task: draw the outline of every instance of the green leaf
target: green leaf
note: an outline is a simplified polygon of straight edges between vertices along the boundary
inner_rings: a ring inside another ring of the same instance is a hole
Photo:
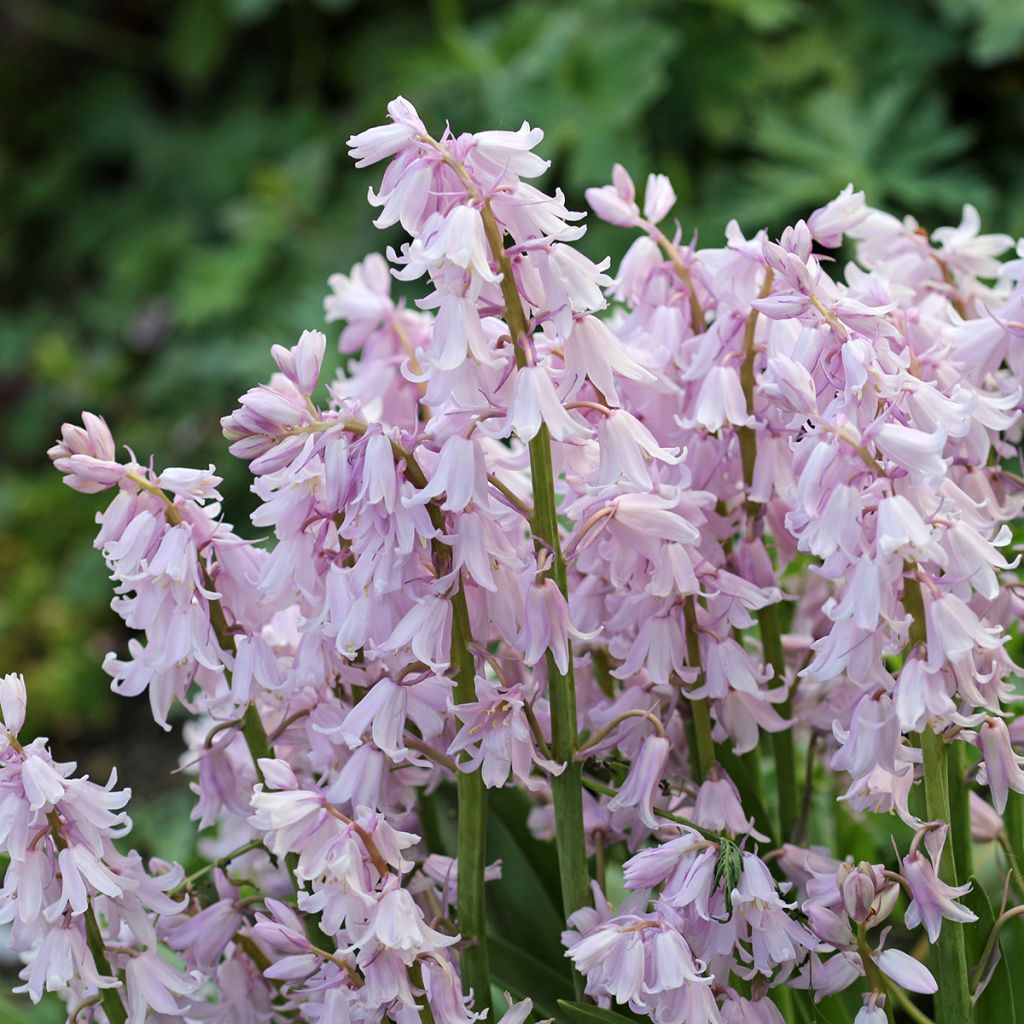
[[[604,1009],[595,1006],[567,1001],[559,999],[557,1004],[565,1017],[576,1024],[623,1024],[638,1020],[636,1016],[630,1013],[622,1013]]]
[[[573,993],[571,980],[564,970],[556,970],[546,961],[540,959],[532,953],[508,943],[499,937],[488,934],[488,941],[492,980],[518,999],[531,998],[538,1013],[545,1017],[558,1017],[557,1004],[564,998],[571,998]]]
[[[488,862],[498,859],[502,860],[502,878],[489,884],[486,888],[489,930],[519,949],[527,949],[557,972],[570,979],[571,969],[559,937],[566,926],[562,915],[556,853],[553,844],[539,841],[529,831],[527,819],[532,803],[522,791],[509,789],[493,789],[488,791],[489,803],[487,854]],[[529,908],[528,915],[523,912],[524,906]]]
[[[565,923],[561,913],[557,860],[553,843],[538,841],[527,827],[528,814],[534,805],[522,791],[509,789],[490,789],[488,793],[487,862],[502,861],[502,877],[485,885],[489,942],[508,954],[506,969],[513,977],[527,977],[522,971],[524,951],[529,950],[529,958],[543,966],[543,977],[549,980],[557,978],[565,985],[571,980],[571,968],[560,939]],[[421,798],[424,831],[430,849],[454,856],[456,848],[457,828],[457,803],[453,785],[443,785],[428,797]],[[537,990],[521,989],[509,979],[508,987],[537,999]]]
[[[999,959],[997,964],[990,970],[988,980],[975,1003],[975,1020],[1001,1022],[1016,1020],[1009,960],[1004,956],[999,942],[996,949]],[[978,921],[965,926],[965,940],[968,969],[969,973],[978,964],[995,923],[995,915],[987,893],[974,875],[969,878],[973,889],[960,901],[977,915]]]

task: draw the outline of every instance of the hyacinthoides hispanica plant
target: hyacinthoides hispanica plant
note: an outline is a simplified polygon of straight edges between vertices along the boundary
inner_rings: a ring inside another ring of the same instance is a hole
[[[773,241],[730,224],[723,248],[699,248],[663,226],[676,198],[664,176],[649,177],[641,207],[624,169],[587,197],[597,216],[636,235],[614,278],[578,250],[583,217],[531,183],[546,171],[537,128],[432,137],[408,101],[395,100],[387,123],[349,140],[359,167],[389,161],[373,203],[382,229],[400,224],[409,240],[331,280],[326,317],[341,322],[345,373],[321,382],[326,335],[313,331],[271,353],[279,371],[222,421],[233,454],[249,462],[260,501],[252,526],[273,540],[245,541],[223,518],[214,470],[158,469],[118,453],[105,421],[86,412],[49,453],[74,489],[113,492],[96,537],[116,587],[113,607],[137,636],[104,663],[118,694],[147,696],[159,726],[181,705],[204,865],[192,872],[129,851],[128,792],[88,780],[23,733],[25,682],[11,674],[0,685],[0,841],[9,861],[0,904],[30,997],[59,992],[74,1022],[346,1023],[558,1019],[593,1024],[638,1016],[664,1024],[832,1021],[1013,1019],[1012,992],[1000,945],[1024,907],[1024,784],[1009,629],[1023,607],[1008,548],[1024,485],[1014,468],[1024,368],[1024,260],[1000,262],[1012,239],[981,234],[970,206],[960,226],[933,232],[872,209],[851,188]],[[417,291],[414,306],[391,297],[392,276]]]

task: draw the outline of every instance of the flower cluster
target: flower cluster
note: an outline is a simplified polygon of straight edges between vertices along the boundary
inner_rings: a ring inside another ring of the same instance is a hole
[[[1024,609],[1007,548],[1024,504],[1024,480],[1015,473],[1024,369],[1024,259],[1000,262],[1012,239],[978,234],[977,213],[934,233],[870,208],[852,187],[774,239],[729,225],[722,248],[701,248],[664,226],[677,198],[664,175],[649,176],[641,203],[625,169],[586,196],[597,217],[637,234],[616,272],[583,254],[584,217],[535,183],[547,172],[538,128],[432,136],[409,102],[394,100],[388,121],[349,140],[358,167],[388,162],[372,202],[378,227],[403,231],[399,246],[330,278],[326,319],[340,322],[344,372],[325,376],[328,337],[316,330],[270,352],[278,370],[221,421],[232,454],[249,463],[261,541],[244,540],[223,518],[215,470],[157,469],[118,452],[104,420],[87,413],[49,453],[72,488],[114,492],[96,537],[115,584],[114,609],[136,636],[104,665],[121,695],[147,695],[161,727],[180,705],[206,865],[195,874],[119,852],[127,795],[74,777],[39,742],[20,743],[25,691],[13,676],[2,685],[0,845],[11,858],[0,900],[32,997],[58,990],[81,1020],[462,1024],[494,1015],[492,981],[512,988],[505,1024],[561,997],[624,1006],[661,1024],[811,1020],[811,1002],[849,992],[861,1024],[933,994],[945,1020],[968,1019],[971,998],[989,978],[1002,916],[977,972],[964,954],[973,843],[999,842],[1014,869],[1024,853],[1010,627]],[[560,992],[490,956],[501,915],[488,915],[487,790],[525,789],[534,837],[554,840],[565,930]],[[840,838],[851,816],[893,815],[897,856],[855,857]],[[452,789],[458,802],[457,840],[439,849],[431,802]],[[917,929],[936,947],[928,967],[908,953]],[[607,895],[618,864],[626,893],[616,906]]]

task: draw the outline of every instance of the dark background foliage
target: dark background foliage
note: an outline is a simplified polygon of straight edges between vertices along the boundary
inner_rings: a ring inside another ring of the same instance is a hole
[[[116,758],[149,799],[135,804],[138,836],[174,857],[188,842],[166,824],[188,794],[160,784],[177,746],[150,725],[145,707],[110,697],[100,665],[104,652],[122,645],[101,560],[89,545],[103,497],[81,497],[63,487],[44,456],[61,423],[87,408],[107,416],[118,440],[163,466],[217,463],[234,520],[243,526],[250,506],[245,468],[229,459],[217,425],[237,394],[269,373],[268,347],[321,324],[325,279],[386,241],[372,228],[364,194],[379,174],[353,171],[343,146],[347,135],[383,120],[386,100],[402,92],[435,129],[448,117],[456,131],[517,126],[524,118],[546,129],[544,153],[577,209],[586,185],[604,183],[616,159],[639,179],[651,169],[670,173],[680,197],[676,212],[684,230],[712,243],[733,215],[750,231],[764,225],[777,230],[855,181],[872,203],[914,214],[927,228],[958,221],[962,202],[973,202],[991,229],[1024,233],[1024,180],[1018,170],[1024,131],[1024,5],[1018,0],[606,0],[477,2],[405,0],[4,0],[0,5],[0,296],[0,663],[28,677],[34,729],[56,737],[57,753],[78,753],[99,774]],[[591,255],[620,254],[625,237],[595,224],[586,243]]]

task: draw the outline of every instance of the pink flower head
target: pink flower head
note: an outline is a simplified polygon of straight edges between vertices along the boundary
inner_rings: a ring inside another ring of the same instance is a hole
[[[693,819],[702,826],[716,832],[728,831],[736,835],[749,835],[763,842],[768,838],[756,830],[753,819],[744,813],[736,786],[724,771],[713,765],[707,777],[698,790]]]
[[[913,895],[905,916],[907,926],[913,928],[923,924],[931,942],[935,943],[938,939],[943,918],[961,923],[968,923],[977,920],[977,916],[970,910],[956,902],[954,898],[966,895],[972,888],[969,883],[956,887],[947,885],[937,877],[932,861],[923,855],[918,849],[902,860],[902,873]]]
[[[419,136],[425,134],[426,130],[414,107],[401,96],[388,103],[388,114],[392,124],[371,128],[348,139],[349,153],[356,162],[356,167],[365,167],[398,154]]]
[[[116,462],[114,441],[104,419],[91,413],[83,412],[83,427],[65,423],[61,429],[61,440],[49,449],[47,453],[56,468],[64,474],[64,482],[70,487],[83,493],[97,493],[117,484],[122,479],[128,468]]]
[[[585,194],[587,201],[599,218],[620,227],[633,227],[639,223],[640,212],[635,199],[635,186],[627,171],[620,164],[615,164],[612,173],[613,184],[597,188],[588,188]]]
[[[600,631],[586,633],[576,629],[570,621],[568,605],[556,582],[549,578],[542,578],[533,582],[528,589],[525,598],[522,629],[518,639],[523,651],[523,659],[527,665],[534,665],[549,651],[556,666],[563,675],[569,670],[569,638],[587,640],[594,639]]]
[[[315,390],[319,377],[326,345],[326,337],[321,331],[304,331],[296,345],[290,349],[278,345],[272,346],[271,353],[279,368],[301,393],[308,396]]]
[[[559,773],[562,768],[541,757],[536,749],[529,720],[524,709],[527,698],[521,686],[504,690],[497,684],[481,678],[476,679],[478,702],[454,705],[454,711],[464,723],[448,748],[449,755],[467,751],[471,754],[462,770],[481,770],[485,785],[492,787],[504,785],[511,774],[530,789],[538,789],[542,783],[532,775],[534,764]]]
[[[15,737],[19,734],[24,724],[27,700],[24,676],[19,674],[9,673],[0,678],[0,716],[7,731]]]
[[[670,749],[670,742],[665,736],[653,735],[645,738],[639,752],[634,758],[626,779],[615,796],[608,804],[610,812],[634,807],[640,820],[647,828],[654,829],[659,825],[654,813],[654,802],[659,793]]]
[[[1024,794],[1024,760],[1014,751],[1006,724],[1001,718],[990,717],[983,722],[978,732],[978,744],[982,753],[985,780],[989,786],[995,810],[1001,815],[1005,809],[1009,790]]]

